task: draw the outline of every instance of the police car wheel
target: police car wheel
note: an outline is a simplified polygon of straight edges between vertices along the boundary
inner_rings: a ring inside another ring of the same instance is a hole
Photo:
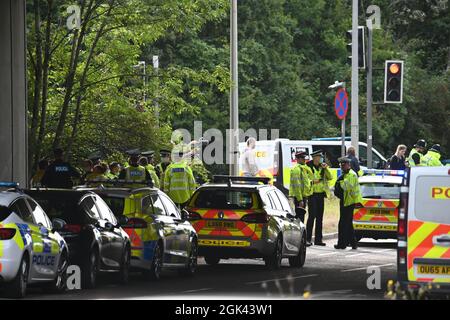
[[[63,253],[60,258],[60,259],[57,271],[56,279],[47,286],[46,285],[43,289],[46,291],[54,293],[61,293],[65,291],[66,290],[67,280],[67,269],[68,265],[67,254]]]
[[[124,250],[124,254],[121,268],[119,274],[119,282],[123,284],[127,284],[129,280],[130,259],[131,253],[129,247],[128,247]]]
[[[299,252],[297,256],[289,258],[289,265],[292,267],[299,267],[299,268],[303,266],[305,262],[306,256],[306,239],[307,238],[303,237],[299,248]]]
[[[163,261],[163,251],[160,242],[157,242],[157,243],[154,250],[154,257],[152,263],[151,269],[146,276],[153,280],[159,280],[161,276],[161,273]]]
[[[28,258],[24,256],[21,261],[20,266],[18,272],[16,276],[12,282],[8,284],[7,289],[8,296],[12,298],[21,298],[25,297],[26,293],[28,279],[29,267]]]
[[[205,256],[204,258],[206,263],[209,265],[215,265],[219,264],[219,263],[221,259],[219,257],[211,256]]]
[[[271,256],[265,258],[265,262],[267,267],[274,270],[278,269],[281,267],[282,255],[282,248],[283,244],[282,237],[278,236],[274,250],[274,251]]]
[[[85,288],[90,289],[95,287],[96,285],[97,276],[98,270],[98,255],[96,250],[92,250],[90,253],[89,257],[86,261],[84,267],[82,271],[82,287]]]
[[[182,270],[182,274],[189,275],[193,275],[195,272],[197,267],[198,249],[197,240],[194,239],[191,244],[191,248],[188,260],[186,267]]]

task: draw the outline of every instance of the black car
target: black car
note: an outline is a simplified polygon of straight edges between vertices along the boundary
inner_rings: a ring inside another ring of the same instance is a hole
[[[42,206],[51,219],[62,219],[66,223],[60,233],[67,243],[69,248],[69,263],[81,266],[82,288],[91,288],[95,287],[98,272],[116,272],[118,280],[122,283],[128,282],[131,251],[131,246],[129,236],[120,226],[128,221],[119,223],[108,206],[99,196],[92,192],[55,189],[32,189],[25,192],[31,196]]]

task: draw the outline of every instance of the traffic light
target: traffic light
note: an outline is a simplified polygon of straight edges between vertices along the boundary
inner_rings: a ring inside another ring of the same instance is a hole
[[[389,60],[385,62],[385,76],[384,99],[384,103],[402,103],[403,89],[403,81],[404,61],[397,61]]]
[[[358,29],[358,68],[361,69],[365,69],[366,65],[365,44],[365,27],[363,26],[359,26]],[[347,50],[349,54],[348,59],[349,64],[351,65],[352,57],[352,30],[348,30],[347,33],[347,38],[349,42],[347,45]]]

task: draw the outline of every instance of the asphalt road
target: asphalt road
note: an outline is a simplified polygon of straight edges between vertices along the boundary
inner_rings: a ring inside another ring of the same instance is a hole
[[[304,267],[295,269],[289,267],[287,259],[283,259],[283,267],[276,271],[269,271],[262,260],[238,259],[222,260],[218,266],[207,266],[203,259],[199,257],[199,267],[195,276],[191,277],[179,276],[177,272],[166,271],[161,279],[156,282],[142,280],[138,273],[132,274],[129,285],[118,285],[113,282],[110,275],[101,276],[98,287],[93,290],[79,290],[69,291],[61,295],[51,295],[45,294],[38,288],[29,289],[28,299],[190,299],[246,299],[250,298],[293,299],[383,299],[385,293],[388,280],[396,280],[396,242],[388,240],[373,240],[363,239],[358,250],[334,250],[333,245],[336,239],[326,240],[328,246],[324,247],[311,246],[307,250],[307,258]],[[367,271],[368,266],[380,266],[381,289],[367,289],[367,280],[370,275]]]

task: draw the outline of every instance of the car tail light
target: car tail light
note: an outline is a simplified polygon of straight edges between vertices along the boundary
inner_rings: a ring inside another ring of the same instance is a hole
[[[401,248],[399,249],[398,250],[398,263],[404,265],[402,264],[406,264],[406,248]]]
[[[267,223],[269,220],[269,218],[266,212],[263,212],[259,213],[251,213],[246,215],[241,218],[242,221],[249,223]]]
[[[195,212],[189,212],[189,214],[187,218],[187,220],[191,221],[195,220],[199,220],[202,219],[201,215],[199,213]]]
[[[10,228],[0,228],[0,240],[8,240],[12,238],[13,238],[16,233],[16,229]]]
[[[403,191],[400,195],[400,201],[398,211],[399,215],[398,216],[398,236],[402,238],[406,236],[407,229],[406,225],[407,217],[408,197],[408,193]]]
[[[82,225],[74,224],[66,224],[63,229],[63,231],[67,231],[73,233],[80,233],[82,230]]]

